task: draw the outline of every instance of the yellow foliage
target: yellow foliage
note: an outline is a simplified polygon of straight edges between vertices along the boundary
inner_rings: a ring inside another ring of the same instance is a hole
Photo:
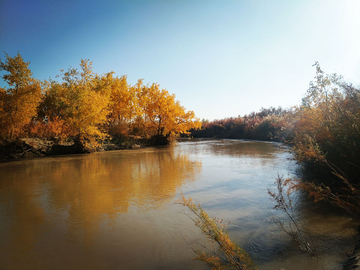
[[[170,95],[166,89],[160,89],[159,84],[153,84],[150,86],[142,86],[139,94],[139,102],[144,112],[144,119],[150,123],[149,128],[153,130],[154,135],[163,136],[169,136],[173,134],[187,133],[189,129],[196,128],[201,128],[201,123],[199,119],[195,117],[194,112],[190,111],[186,112],[184,107],[181,106],[179,101],[175,101],[175,95]]]
[[[138,115],[139,108],[136,96],[135,88],[128,85],[126,76],[122,76],[121,78],[111,78],[111,84],[110,109],[109,107],[110,113],[108,117],[110,126],[110,127],[116,130],[115,126],[124,126],[125,123],[129,127],[134,120]]]
[[[0,88],[0,132],[3,137],[19,137],[27,133],[32,136],[69,137],[83,144],[96,146],[96,142],[104,139],[108,132],[112,135],[123,134],[127,135],[131,134],[138,135],[148,138],[152,136],[162,136],[168,138],[183,133],[187,133],[189,129],[201,127],[201,123],[195,116],[194,112],[185,110],[175,98],[165,90],[160,88],[158,84],[145,86],[140,79],[134,86],[128,85],[126,76],[114,77],[112,72],[102,75],[95,74],[92,69],[92,63],[87,60],[81,60],[80,70],[70,67],[67,71],[61,70],[62,82],[51,81],[42,83],[45,92],[42,96],[40,83],[31,77],[31,72],[28,68],[29,63],[25,62],[19,54],[13,58],[6,55],[6,62],[0,62],[0,70],[6,70],[9,74],[3,75],[4,80],[9,84],[9,89]]]
[[[25,62],[19,53],[13,58],[6,54],[6,61],[4,62],[0,61],[0,69],[8,72],[9,73],[2,76],[9,86],[7,89],[0,88],[0,130],[4,137],[13,138],[21,136],[23,132],[23,127],[30,122],[32,118],[36,116],[37,112],[37,107],[41,98],[41,87],[39,82],[31,77],[32,73],[28,67],[29,62]]]
[[[246,251],[234,243],[230,238],[226,229],[226,224],[221,220],[217,218],[210,218],[203,208],[199,205],[194,204],[191,198],[186,199],[183,194],[178,202],[179,203],[188,208],[197,217],[194,220],[196,226],[200,228],[210,241],[219,246],[219,251],[214,250],[212,256],[198,250],[193,251],[198,255],[194,258],[204,262],[214,270],[227,269],[233,269],[244,270],[257,269],[257,268]]]
[[[91,69],[91,65],[88,61],[82,60],[80,65],[83,71],[79,72],[75,69],[70,69],[62,74],[64,82],[61,84],[54,82],[50,83],[45,94],[46,97],[44,103],[45,113],[47,118],[59,117],[65,121],[69,131],[69,135],[80,141],[85,146],[96,145],[96,140],[104,138],[106,134],[99,128],[107,121],[108,110],[108,106],[110,98],[110,88],[107,80],[108,75],[102,77],[93,73]]]
[[[35,137],[47,139],[56,139],[60,141],[65,139],[67,134],[69,134],[68,127],[65,122],[65,121],[55,116],[51,121],[50,119],[46,122],[43,121],[39,122],[31,122],[28,126],[29,132],[29,136],[31,137]]]
[[[171,95],[168,91],[161,89],[158,84],[147,85],[143,85],[143,80],[139,80],[134,86],[127,85],[126,76],[119,78],[112,78],[111,89],[110,113],[108,117],[111,130],[117,130],[116,126],[123,127],[125,122],[128,127],[129,132],[135,135],[140,135],[145,137],[156,136],[161,136],[168,137],[172,135],[176,135],[182,133],[187,133],[190,128],[201,128],[201,122],[195,116],[194,111],[187,111],[180,104],[180,102],[175,100],[175,95]]]

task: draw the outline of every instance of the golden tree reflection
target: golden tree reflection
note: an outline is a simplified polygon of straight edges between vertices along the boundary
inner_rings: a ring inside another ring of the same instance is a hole
[[[120,215],[128,212],[130,208],[136,211],[143,211],[164,206],[169,203],[181,186],[195,179],[200,170],[202,165],[200,161],[193,160],[183,154],[175,152],[173,148],[161,148],[140,150],[104,153],[49,159],[26,161],[12,164],[14,168],[7,171],[6,166],[0,167],[1,173],[6,177],[0,184],[0,217],[7,222],[0,222],[0,236],[5,236],[6,243],[2,247],[12,248],[12,253],[15,257],[35,245],[39,234],[57,231],[56,234],[65,238],[68,243],[82,241],[88,244],[92,241],[102,222],[109,223],[115,223]]]

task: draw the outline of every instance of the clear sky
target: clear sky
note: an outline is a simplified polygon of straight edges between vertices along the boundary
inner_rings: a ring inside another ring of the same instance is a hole
[[[246,1],[218,0],[161,0],[102,1],[88,0],[0,0],[0,58],[4,60],[6,51],[12,57],[19,51],[25,61],[30,61],[30,67],[36,79],[56,79],[60,69],[78,67],[81,59],[93,60],[94,71],[101,74],[114,71],[117,76],[127,75],[129,84],[134,84],[142,77],[146,83],[156,82],[175,96],[185,108],[195,111],[198,117],[212,120],[241,115],[256,111],[262,107],[279,106],[287,108],[300,103],[303,96],[315,74],[314,62],[318,61],[326,73],[336,72],[356,84],[360,84],[360,0],[311,0],[250,0]]]

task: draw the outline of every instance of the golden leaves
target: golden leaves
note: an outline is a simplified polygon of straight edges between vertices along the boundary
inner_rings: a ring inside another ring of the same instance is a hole
[[[192,111],[186,112],[184,107],[181,106],[179,101],[175,101],[175,95],[171,95],[167,90],[161,89],[159,84],[144,85],[141,79],[133,86],[126,85],[126,77],[115,78],[112,85],[112,96],[111,100],[112,104],[112,110],[110,118],[112,125],[120,124],[124,122],[129,126],[129,132],[136,133],[133,135],[144,135],[145,137],[157,135],[158,136],[169,136],[172,134],[186,133],[190,128],[200,128],[201,124]]]
[[[32,72],[28,68],[29,63],[24,61],[19,54],[12,58],[6,55],[6,62],[0,62],[0,69],[9,72],[2,76],[10,87],[6,89],[0,89],[0,121],[2,136],[7,137],[17,137],[21,135],[42,136],[49,135],[59,137],[70,137],[85,143],[95,144],[95,141],[104,139],[107,133],[114,135],[118,132],[142,136],[148,138],[155,135],[167,137],[181,133],[185,133],[192,128],[200,128],[201,124],[192,111],[186,111],[175,98],[176,97],[164,89],[160,89],[160,84],[144,85],[142,79],[132,86],[128,84],[126,76],[115,77],[113,71],[100,76],[92,71],[92,63],[88,60],[80,60],[80,70],[71,67],[66,70],[61,70],[62,82],[50,81],[43,81],[43,94],[39,82],[31,77]],[[45,132],[46,127],[52,132]]]
[[[187,198],[182,194],[181,198],[176,202],[186,207],[195,215],[195,219],[192,218],[196,226],[201,229],[201,230],[213,244],[214,246],[214,250],[208,250],[214,255],[209,255],[201,251],[192,248],[196,255],[195,259],[203,262],[210,266],[213,270],[226,269],[234,269],[243,270],[258,269],[247,252],[234,243],[230,238],[226,229],[227,224],[217,218],[210,218],[204,209],[198,204],[194,204],[192,198]],[[207,249],[206,246],[199,244],[203,247]],[[215,245],[219,246],[217,251]]]
[[[7,89],[1,89],[0,98],[0,131],[2,135],[11,138],[19,136],[23,131],[23,127],[30,122],[32,118],[36,116],[37,108],[41,98],[41,87],[39,82],[31,77],[32,73],[28,67],[29,63],[24,61],[19,53],[13,58],[6,54],[6,61],[4,62],[0,61],[0,69],[8,72],[9,73],[2,76],[9,86]]]

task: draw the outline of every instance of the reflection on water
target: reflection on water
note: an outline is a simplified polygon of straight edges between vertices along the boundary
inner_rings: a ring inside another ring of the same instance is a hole
[[[21,266],[27,266],[18,261],[18,256],[28,255],[28,263],[39,239],[50,230],[62,235],[65,241],[73,243],[84,241],[86,245],[94,243],[94,234],[101,229],[101,223],[105,221],[110,224],[115,224],[119,214],[126,214],[131,206],[135,206],[138,212],[147,211],[151,208],[160,208],[171,200],[182,185],[195,179],[196,175],[201,172],[201,162],[194,159],[190,160],[186,155],[174,152],[174,148],[157,149],[153,148],[144,150],[101,153],[58,158],[39,159],[9,163],[0,165],[2,180],[0,184],[1,251],[1,262],[15,262]],[[5,254],[9,257],[3,258]]]
[[[274,146],[283,147],[281,144],[271,143],[258,141],[234,140],[224,140],[214,143],[206,143],[206,147],[202,150],[209,152],[214,155],[226,155],[238,157],[245,156],[270,158],[276,154],[274,150]]]
[[[273,205],[267,194],[267,187],[274,188],[273,183],[277,175],[293,176],[297,168],[286,148],[280,144],[237,140],[202,140],[178,143],[175,147],[152,148],[28,160],[0,164],[0,269],[207,269],[205,265],[191,260],[192,252],[184,240],[183,235],[191,245],[206,240],[183,213],[181,207],[173,203],[181,192],[196,199],[211,215],[233,221],[229,229],[232,238],[249,251],[261,269],[337,269],[356,227],[348,217],[323,205],[312,203],[305,194],[298,194],[298,215],[303,225],[310,229],[323,259],[315,261],[302,251],[277,227],[268,221],[272,215],[282,215],[272,209]]]

